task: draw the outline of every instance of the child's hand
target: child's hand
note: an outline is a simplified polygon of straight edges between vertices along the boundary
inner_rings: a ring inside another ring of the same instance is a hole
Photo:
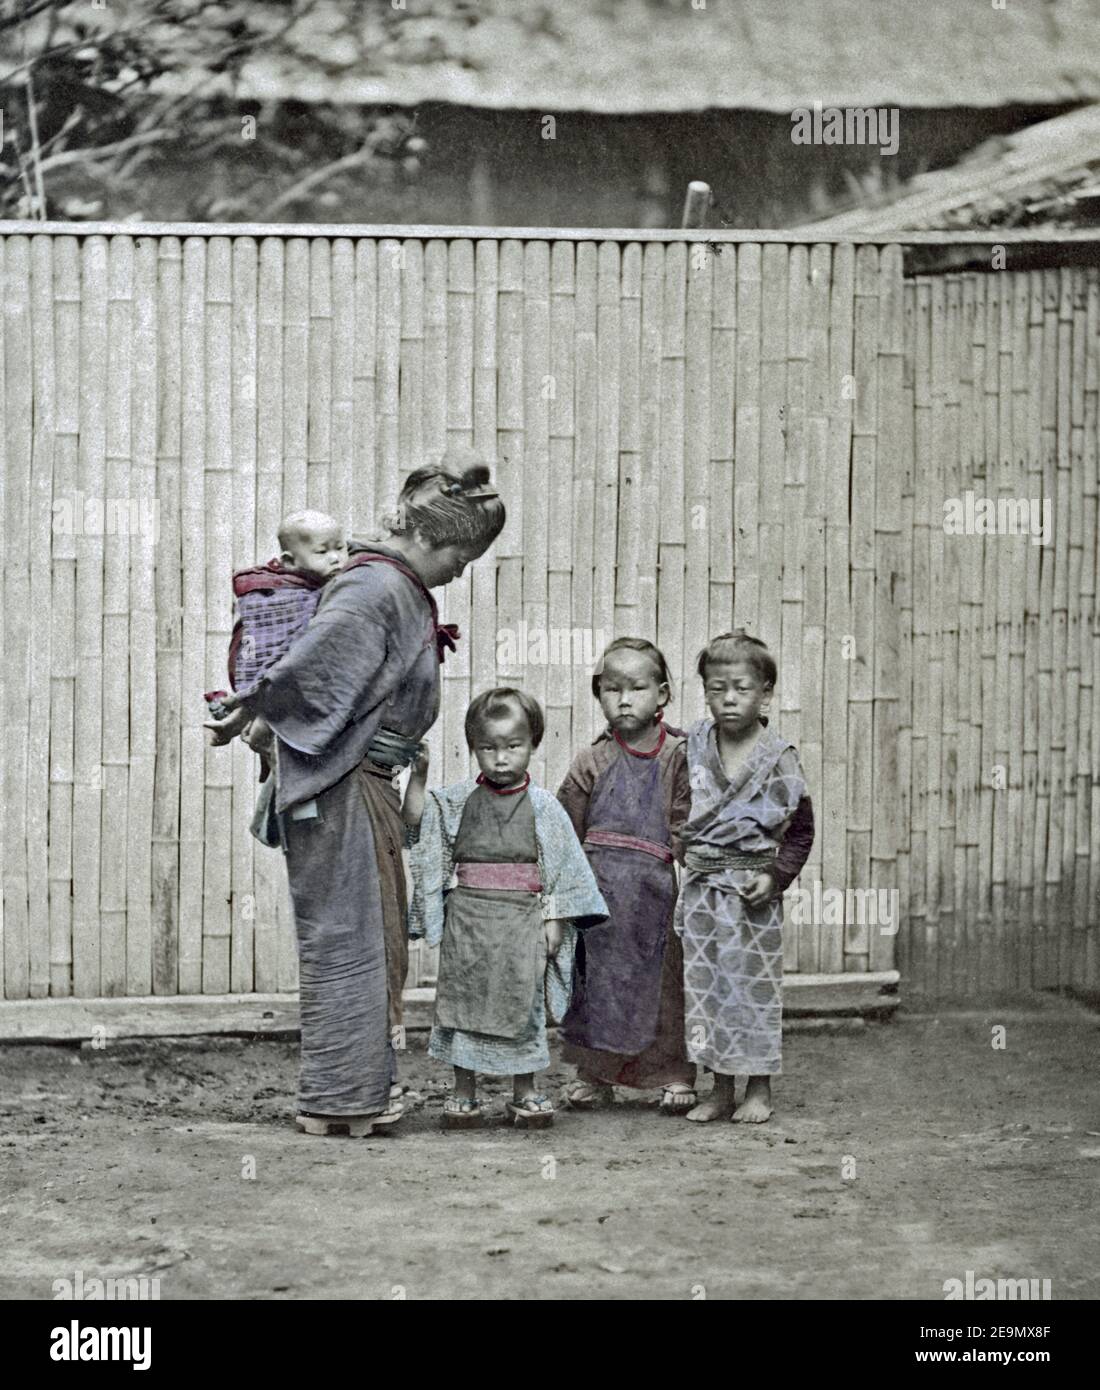
[[[763,906],[773,897],[776,886],[775,876],[769,871],[765,871],[749,879],[739,891],[741,896],[748,906],[753,908]]]
[[[422,781],[426,780],[430,759],[429,748],[427,742],[421,742],[416,756],[412,766],[412,776]]]
[[[211,746],[222,746],[231,742],[233,738],[241,734],[250,721],[251,717],[247,709],[243,706],[237,706],[224,720],[204,722],[203,727],[212,731]]]
[[[561,946],[563,939],[563,923],[559,920],[550,920],[545,922],[545,934],[548,953],[555,956]]]

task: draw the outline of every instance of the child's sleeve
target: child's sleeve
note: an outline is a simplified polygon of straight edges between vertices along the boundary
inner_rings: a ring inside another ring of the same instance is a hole
[[[781,895],[796,878],[807,861],[816,835],[812,802],[809,794],[804,794],[800,800],[777,852],[775,862],[776,893]]]
[[[438,946],[442,938],[444,919],[444,905],[443,890],[451,875],[450,849],[438,800],[430,791],[425,798],[424,811],[416,837],[407,836],[413,889],[408,911],[408,934],[413,939],[423,938],[429,946]]]
[[[607,920],[609,915],[594,875],[568,815],[560,803],[544,792],[536,812],[536,835],[538,840],[540,871],[542,879],[542,913],[544,920],[569,920],[580,929],[596,926]]]
[[[676,863],[683,864],[683,852],[682,829],[690,814],[691,808],[691,797],[690,780],[687,761],[686,743],[682,743],[674,752],[671,774],[672,783],[671,788],[669,823],[671,849]]]
[[[588,807],[594,781],[594,770],[591,757],[587,750],[575,758],[557,793],[557,798],[568,816],[578,840],[583,842],[587,827]]]

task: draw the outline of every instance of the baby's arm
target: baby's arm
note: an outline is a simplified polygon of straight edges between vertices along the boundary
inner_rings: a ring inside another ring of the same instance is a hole
[[[426,780],[429,763],[429,751],[426,743],[421,743],[417,756],[412,768],[402,807],[402,816],[407,827],[414,829],[419,826],[423,815],[425,800]]]

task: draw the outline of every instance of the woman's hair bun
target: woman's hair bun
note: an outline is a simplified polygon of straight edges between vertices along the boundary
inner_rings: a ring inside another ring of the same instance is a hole
[[[484,464],[477,464],[466,468],[461,475],[461,482],[464,490],[474,487],[483,486],[489,482],[491,476],[489,467]]]

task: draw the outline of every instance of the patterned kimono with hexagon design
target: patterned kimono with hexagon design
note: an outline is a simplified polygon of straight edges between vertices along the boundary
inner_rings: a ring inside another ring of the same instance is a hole
[[[727,776],[718,754],[714,721],[706,718],[688,730],[687,757],[692,796],[691,813],[681,832],[687,859],[674,925],[684,941],[685,1039],[690,1060],[724,1074],[773,1075],[781,1072],[782,966],[782,893],[760,908],[749,908],[737,892],[761,867],[690,868],[693,847],[702,847],[702,853],[775,853],[807,789],[795,747],[769,727],[732,777]]]

